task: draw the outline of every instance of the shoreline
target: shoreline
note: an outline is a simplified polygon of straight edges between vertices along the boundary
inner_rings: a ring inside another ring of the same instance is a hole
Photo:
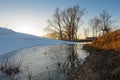
[[[84,63],[79,68],[75,73],[74,75],[76,75],[75,77],[76,79],[74,80],[120,80],[120,52],[117,52],[113,50],[103,50],[92,47],[88,45],[86,45],[82,48],[85,50],[89,52],[90,54],[86,59]]]

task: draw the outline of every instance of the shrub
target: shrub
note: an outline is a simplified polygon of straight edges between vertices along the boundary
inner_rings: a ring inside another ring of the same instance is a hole
[[[12,58],[7,58],[2,61],[0,65],[0,70],[1,72],[6,74],[9,75],[16,74],[22,71],[20,70],[21,66],[21,65],[23,61],[23,54],[20,58],[20,62],[19,60],[16,64],[14,61],[14,60],[13,56]]]

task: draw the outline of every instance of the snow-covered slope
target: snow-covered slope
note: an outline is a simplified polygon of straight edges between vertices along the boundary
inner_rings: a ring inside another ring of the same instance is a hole
[[[14,75],[14,78],[17,80],[28,80],[28,72],[30,71],[32,75],[32,80],[65,80],[64,68],[68,69],[67,68],[67,65],[68,65],[70,61],[69,60],[69,55],[70,55],[77,52],[78,54],[78,59],[84,59],[87,55],[88,57],[88,53],[87,53],[83,50],[81,50],[81,48],[83,44],[78,45],[80,46],[72,45],[65,45],[67,44],[71,44],[71,42],[62,41],[58,40],[52,40],[31,35],[15,32],[9,29],[1,28],[0,29],[0,64],[4,64],[4,60],[6,63],[6,58],[10,63],[11,64],[9,65],[14,64],[12,65],[20,63],[21,59],[23,60],[21,66],[21,72],[18,74]],[[13,77],[9,76],[8,76],[0,71],[0,80],[13,80]],[[62,45],[52,45],[54,44],[64,44]],[[51,79],[48,78],[50,77]],[[64,67],[65,65],[66,67]]]
[[[20,33],[16,32],[9,29],[4,28],[0,27],[0,55],[5,54],[3,53],[7,53],[14,50],[24,48],[38,45],[42,45],[55,44],[59,44],[68,43],[68,42],[56,40],[52,40],[44,38],[41,38],[36,36]]]

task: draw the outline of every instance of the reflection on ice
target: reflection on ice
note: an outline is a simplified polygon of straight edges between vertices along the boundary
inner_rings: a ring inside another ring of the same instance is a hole
[[[21,57],[19,56],[24,55],[24,58],[22,58],[22,62],[20,66],[20,68],[21,72],[17,74],[14,75],[14,79],[21,80],[28,80],[28,78],[30,78],[29,80],[62,80],[68,77],[66,76],[69,74],[79,66],[85,58],[85,56],[86,58],[89,54],[80,48],[83,46],[79,45],[51,45],[49,46],[38,46],[25,49],[19,51],[15,51],[15,54],[10,57],[6,58],[9,60],[10,59],[14,59],[14,64],[20,62],[21,58]],[[0,80],[10,80],[9,76],[5,77],[6,75],[2,73],[0,73]],[[1,60],[3,62],[4,62],[2,58]]]

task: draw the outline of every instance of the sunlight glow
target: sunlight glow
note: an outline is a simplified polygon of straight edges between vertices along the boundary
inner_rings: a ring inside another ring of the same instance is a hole
[[[11,28],[11,29],[16,31],[19,32],[30,34],[38,36],[43,36],[45,34],[43,30],[44,28],[45,25],[46,27],[46,23],[44,19],[44,18],[41,17],[41,18],[37,16],[29,14],[20,15],[22,14],[18,15],[20,14],[16,15],[11,17],[10,16],[7,22],[10,22],[6,24],[8,25],[5,25],[6,27]]]
[[[35,34],[35,32],[33,28],[32,30],[32,26],[26,25],[21,25],[17,26],[18,28],[16,30],[16,31],[26,33],[31,34]],[[21,28],[20,29],[20,27],[21,27]]]
[[[39,36],[43,36],[44,34],[44,32],[39,28],[35,27],[34,28],[35,24],[18,24],[18,26],[16,26],[15,31],[25,33],[34,35]]]

